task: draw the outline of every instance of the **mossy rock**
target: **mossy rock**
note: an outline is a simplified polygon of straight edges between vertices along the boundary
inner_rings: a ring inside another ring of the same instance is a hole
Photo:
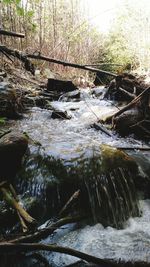
[[[121,150],[114,147],[113,147],[106,145],[101,145],[101,171],[104,173],[112,171],[112,170],[120,167],[122,168],[126,168],[137,172],[137,165],[134,159],[125,153]]]
[[[31,197],[38,197],[43,205],[46,205],[47,212],[48,216],[57,216],[62,208],[73,194],[76,190],[80,189],[81,195],[79,203],[72,211],[90,213],[95,217],[95,222],[103,222],[104,225],[112,225],[116,226],[117,222],[113,220],[115,215],[118,221],[121,220],[120,224],[130,216],[138,216],[137,200],[137,196],[134,182],[136,179],[138,172],[138,167],[136,163],[132,158],[122,151],[107,145],[102,145],[95,150],[88,148],[88,153],[83,153],[78,159],[70,159],[71,162],[41,154],[32,154],[24,163],[24,167],[18,175],[19,179],[16,179],[17,191],[22,194],[28,190]],[[101,208],[99,203],[100,199],[101,197]],[[114,215],[112,213],[111,209],[114,209]],[[118,193],[115,192],[117,188]]]

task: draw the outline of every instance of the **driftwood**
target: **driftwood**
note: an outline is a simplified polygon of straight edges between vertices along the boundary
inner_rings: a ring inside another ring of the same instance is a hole
[[[20,204],[16,195],[14,188],[10,185],[8,185],[8,187],[1,186],[0,189],[0,190],[3,194],[3,196],[5,200],[11,207],[15,209],[18,215],[20,222],[22,226],[23,232],[26,232],[28,230],[27,223],[36,225],[35,224],[36,221],[26,212]]]
[[[114,77],[118,76],[117,75],[113,73],[106,71],[101,70],[99,69],[88,67],[87,67],[83,65],[67,62],[60,60],[58,60],[44,56],[43,56],[39,54],[27,54],[27,57],[30,58],[39,60],[43,60],[49,62],[62,65],[65,66],[81,69],[91,71],[91,72],[104,74]]]
[[[109,122],[115,118],[116,117],[120,115],[124,112],[128,110],[134,106],[136,103],[137,105],[138,100],[139,102],[141,98],[150,92],[150,87],[147,88],[140,94],[129,103],[121,109],[112,115],[108,117],[106,121]]]
[[[24,66],[26,70],[31,72],[34,76],[35,72],[35,68],[34,66],[26,56],[27,55],[25,55],[22,53],[20,51],[11,49],[3,45],[0,45],[0,52],[6,53],[8,55],[15,57],[24,63]]]
[[[132,101],[136,96],[134,95],[136,94],[133,94],[120,87],[117,89],[121,92],[123,93],[121,94],[125,94],[124,95],[129,97],[129,99],[130,97]]]
[[[80,194],[80,190],[77,190],[70,198],[64,206],[59,213],[60,217],[61,216],[67,212],[70,207],[72,207],[75,203],[76,205],[78,198],[79,200]]]
[[[112,135],[104,126],[97,122],[98,123],[94,123],[91,127],[96,129],[97,130],[102,132],[111,137]]]
[[[43,229],[37,230],[34,232],[28,234],[13,238],[14,239],[9,240],[9,242],[14,243],[24,243],[29,242],[38,241],[42,239],[46,238],[50,235],[57,229],[62,226],[71,223],[75,223],[84,219],[84,217],[78,216],[72,217],[68,216],[68,217],[63,218],[53,223],[52,223],[47,227]]]
[[[131,261],[129,262],[125,262],[118,260],[119,261],[114,261],[111,259],[103,259],[90,255],[74,249],[68,247],[64,247],[55,245],[47,245],[40,243],[28,243],[24,244],[24,243],[15,244],[7,242],[1,242],[0,245],[0,254],[24,252],[41,251],[43,251],[56,252],[73,256],[81,259],[87,262],[91,263],[96,264],[99,266],[108,267],[112,266],[113,267],[146,267],[144,266],[150,267],[150,263],[140,261],[136,262]]]
[[[0,29],[0,35],[10,36],[15,37],[23,38],[26,36],[24,34],[20,33],[18,33],[10,31]]]

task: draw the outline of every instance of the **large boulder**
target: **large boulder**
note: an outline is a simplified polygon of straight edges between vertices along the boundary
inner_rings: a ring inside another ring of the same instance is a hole
[[[24,162],[24,166],[16,179],[17,193],[22,194],[28,191],[30,195],[41,199],[41,203],[45,205],[49,216],[57,216],[63,207],[73,194],[78,190],[80,190],[80,195],[75,207],[71,208],[71,212],[79,212],[89,214],[91,218],[93,217],[94,222],[100,222],[106,225],[112,225],[117,227],[121,227],[124,221],[130,217],[128,216],[138,216],[137,198],[135,182],[138,174],[138,168],[135,161],[125,153],[115,148],[104,145],[96,149],[89,148],[77,158],[66,162],[65,160],[52,157],[41,154],[33,154]]]
[[[4,136],[0,139],[0,167],[1,165],[0,172],[0,180],[8,180],[12,179],[15,175],[21,164],[22,157],[23,157],[27,149],[28,145],[28,141],[26,137],[24,135],[20,134],[15,134],[11,133]]]
[[[50,78],[48,80],[47,87],[47,91],[53,91],[64,92],[62,93],[66,92],[70,92],[75,90],[78,88],[71,82],[73,81],[67,80],[62,80]]]

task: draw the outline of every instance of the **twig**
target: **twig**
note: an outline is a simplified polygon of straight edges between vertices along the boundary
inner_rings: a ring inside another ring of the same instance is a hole
[[[131,99],[135,99],[136,95],[135,94],[131,94],[131,93],[120,87],[117,89],[125,95],[131,98]]]
[[[70,207],[70,206],[74,205],[72,204],[76,202],[80,195],[80,190],[77,190],[69,199],[67,202],[61,210],[59,214],[61,217]]]
[[[4,133],[0,134],[0,138],[1,138],[7,134],[11,132],[11,130],[7,130],[9,131],[5,131]]]

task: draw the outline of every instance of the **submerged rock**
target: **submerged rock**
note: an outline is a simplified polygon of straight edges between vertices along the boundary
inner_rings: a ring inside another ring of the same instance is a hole
[[[68,92],[62,95],[61,98],[62,101],[76,101],[80,99],[81,91],[79,90],[75,90],[71,92]]]
[[[71,116],[68,115],[67,111],[63,111],[55,110],[53,112],[52,110],[51,118],[54,119],[71,119]]]
[[[17,171],[21,165],[21,161],[26,151],[28,146],[28,142],[27,138],[23,135],[21,134],[17,134],[11,133],[4,136],[0,139],[0,167],[1,165],[0,172],[0,180],[8,180],[14,178],[15,175]]]

